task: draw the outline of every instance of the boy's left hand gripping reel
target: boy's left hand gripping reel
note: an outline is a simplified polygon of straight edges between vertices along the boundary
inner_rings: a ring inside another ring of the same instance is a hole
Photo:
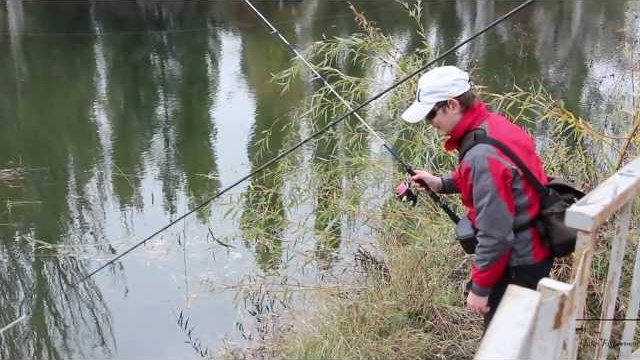
[[[405,202],[411,202],[412,206],[415,206],[417,202],[417,195],[413,191],[411,186],[411,182],[408,180],[404,180],[396,186],[394,191],[396,196],[400,201]]]

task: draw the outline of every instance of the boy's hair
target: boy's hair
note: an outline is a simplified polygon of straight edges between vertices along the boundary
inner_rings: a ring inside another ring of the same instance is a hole
[[[477,95],[472,90],[468,90],[462,94],[454,97],[459,103],[461,107],[462,113],[465,113],[478,99]],[[434,108],[439,108],[446,107],[449,101],[445,100],[439,102],[434,105]]]
[[[470,89],[464,93],[454,98],[460,103],[460,105],[463,113],[467,111],[478,99],[477,95],[475,94],[473,90]]]

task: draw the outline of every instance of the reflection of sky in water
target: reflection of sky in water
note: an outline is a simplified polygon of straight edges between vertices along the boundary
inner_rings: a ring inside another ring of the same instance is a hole
[[[255,112],[255,104],[254,95],[248,87],[241,66],[242,52],[242,41],[237,34],[227,31],[220,31],[220,38],[221,43],[219,65],[219,88],[216,93],[210,95],[215,97],[214,107],[210,112],[219,132],[216,150],[222,186],[228,186],[247,173],[250,169],[248,165],[247,145]],[[247,185],[243,184],[233,190],[237,194]]]
[[[90,55],[95,64],[88,65],[89,73],[63,71],[64,81],[51,80],[55,89],[30,89],[34,77],[49,64],[24,56],[44,51],[51,40],[64,44],[66,37],[20,36],[24,33],[66,32],[37,16],[38,5],[9,0],[0,9],[0,30],[10,35],[0,38],[0,51],[12,55],[0,58],[1,91],[9,105],[0,100],[0,122],[17,130],[19,140],[31,148],[34,134],[18,132],[34,121],[15,109],[52,105],[52,120],[62,123],[49,136],[68,135],[51,150],[51,158],[62,152],[64,177],[35,176],[33,181],[52,182],[64,180],[64,208],[37,206],[14,210],[26,213],[25,219],[48,217],[69,225],[62,238],[69,247],[59,250],[65,254],[80,254],[86,268],[80,274],[98,267],[113,256],[109,247],[121,252],[189,210],[197,200],[189,176],[218,177],[222,189],[254,169],[248,144],[255,139],[255,119],[262,115],[263,126],[269,119],[258,111],[259,104],[266,108],[285,98],[261,93],[260,84],[273,69],[259,66],[272,60],[285,67],[292,56],[282,56],[281,45],[242,7],[209,14],[202,30],[173,37],[169,34],[120,34],[108,20],[126,22],[127,15],[86,11],[88,25],[104,35],[68,37],[70,58],[52,58],[54,75],[73,57]],[[279,282],[280,276],[261,278],[253,246],[245,245],[238,224],[242,210],[225,216],[226,211],[237,209],[248,181],[213,203],[206,218],[191,216],[125,257],[120,268],[106,269],[94,278],[103,296],[80,304],[86,313],[92,306],[107,319],[101,325],[112,329],[115,340],[114,359],[197,359],[197,353],[186,343],[188,336],[176,323],[181,310],[194,328],[191,340],[197,339],[213,353],[223,338],[243,342],[235,321],[241,321],[250,328],[255,320],[246,314],[262,301],[230,287],[237,283]],[[478,72],[494,85],[505,84],[520,70],[525,76],[547,80],[553,86],[562,85],[584,102],[595,92],[604,100],[612,98],[616,89],[629,90],[632,79],[614,58],[610,39],[616,28],[595,31],[582,23],[605,16],[578,3],[561,5],[572,11],[557,21],[554,3],[537,8],[532,17],[535,29],[531,34],[505,26],[456,53],[460,64],[478,65]],[[312,189],[294,207],[285,209],[280,273],[292,283],[317,284],[322,275],[329,282],[350,276],[354,249],[371,238],[370,230],[345,214],[327,212],[320,221],[316,213],[326,205],[319,200],[318,189]],[[435,17],[426,19],[428,38],[442,48],[473,33],[507,9],[497,1],[484,6],[458,1],[427,5]],[[328,10],[326,2],[304,1],[298,12],[272,9],[266,14],[305,44],[333,33],[345,35],[354,30],[345,8]],[[210,125],[206,149],[215,165],[205,170],[219,173],[186,174],[179,135],[196,142],[201,128],[189,129],[184,112],[190,99],[196,102],[207,101],[205,125]],[[194,50],[183,46],[198,37],[206,37],[198,51],[204,65],[195,78],[206,77],[203,97],[185,99],[180,84],[186,77],[180,53]],[[401,52],[414,46],[411,31],[388,9],[375,13],[381,3],[364,2],[380,27],[396,35]],[[321,230],[338,228],[340,242],[336,255],[312,262]],[[374,183],[361,194],[366,211],[375,214],[386,199],[379,194],[388,191],[383,183]],[[87,114],[95,132],[94,149],[82,148],[85,133],[59,119],[76,119],[82,111]],[[365,134],[364,145],[383,173],[396,167],[378,143]],[[300,183],[317,174],[291,175],[280,185],[283,204],[294,202]],[[311,146],[300,151],[300,169],[307,171],[329,149]],[[351,190],[350,181],[371,182],[373,177],[366,173],[337,179],[338,191],[327,196],[344,196]],[[29,188],[19,196],[4,188],[7,199],[39,199],[57,184],[49,184],[43,188]],[[376,82],[373,94],[392,82],[394,73],[368,69],[367,76]],[[81,107],[81,112],[63,112],[51,104],[58,89],[70,93],[65,107]],[[37,272],[29,249],[24,246],[18,256],[25,277]],[[172,18],[184,4],[172,3],[164,15],[146,13],[151,18],[156,15],[174,26],[186,19]],[[74,104],[74,89],[87,84],[87,104]],[[114,71],[128,68],[125,52],[131,51],[139,62],[136,71]],[[454,5],[458,23],[442,19],[441,12]],[[631,10],[619,23],[633,24],[638,4],[632,1]],[[91,353],[93,342],[76,339],[71,345]],[[20,150],[6,149],[2,163],[22,157]],[[308,120],[297,124],[298,138],[310,134]],[[379,101],[363,113],[376,118],[384,104]],[[19,234],[27,238],[47,237],[32,228]],[[94,340],[96,332],[88,325],[77,332]],[[531,41],[521,54],[501,52]],[[0,254],[4,265],[17,250],[12,247]],[[127,131],[148,131],[149,135],[126,139]],[[374,119],[374,127],[387,130],[386,119]],[[505,70],[505,63],[517,63],[525,57],[536,64],[521,63]],[[185,23],[190,23],[203,8],[193,8]],[[124,200],[122,184],[131,187],[131,199]],[[117,151],[139,151],[131,161]],[[259,51],[248,51],[247,44],[261,45],[270,42]],[[211,238],[209,231],[221,241],[234,247],[229,250]],[[585,62],[587,70],[571,65],[577,58]],[[124,118],[141,123],[127,128],[122,122]],[[560,32],[569,34],[566,39],[546,35]],[[83,155],[96,152],[88,166]],[[394,143],[394,134],[385,134],[388,143]],[[139,149],[128,142],[146,142]],[[499,62],[487,55],[498,51]],[[308,93],[313,88],[307,83],[301,87]],[[227,2],[214,2],[217,11]],[[47,274],[58,274],[51,264]],[[124,157],[126,169],[117,167]],[[11,239],[15,235],[9,230],[4,237]],[[332,163],[344,165],[340,156]],[[230,23],[225,29],[215,22]],[[325,147],[337,146],[329,140]],[[4,143],[12,144],[11,134]],[[140,108],[127,108],[133,102]],[[277,104],[283,110],[290,104]],[[2,246],[15,246],[12,240]],[[637,23],[631,33],[638,34]]]
[[[238,320],[233,291],[210,291],[210,283],[203,280],[212,278],[219,282],[232,284],[252,267],[251,252],[236,242],[236,248],[228,252],[208,237],[208,226],[217,237],[225,234],[224,229],[234,230],[230,222],[212,221],[204,225],[192,215],[125,258],[123,275],[115,284],[111,276],[100,275],[102,289],[111,309],[119,359],[136,359],[142,354],[149,358],[192,358],[196,353],[180,340],[188,341],[187,334],[177,324],[177,317],[181,310],[196,329],[191,333],[212,351],[226,335],[232,340],[239,340],[239,334],[234,329],[234,322]],[[249,94],[240,66],[241,39],[228,32],[221,32],[219,60],[219,88],[208,96],[216,98],[210,111],[218,131],[216,147],[222,185],[226,186],[246,172],[246,145],[252,118]],[[141,182],[143,209],[126,209],[121,217],[128,222],[130,242],[116,249],[120,252],[173,219],[168,218],[163,205],[162,186],[155,161],[167,151],[163,148],[163,138],[154,142],[144,168],[148,169]],[[176,214],[182,214],[188,211],[183,189],[179,189]],[[220,213],[220,202],[213,202],[214,214]],[[152,329],[148,335],[140,336],[140,329]],[[119,225],[109,237],[116,238]],[[164,109],[161,104],[158,111],[162,118]],[[120,218],[120,213],[112,213],[114,218]]]

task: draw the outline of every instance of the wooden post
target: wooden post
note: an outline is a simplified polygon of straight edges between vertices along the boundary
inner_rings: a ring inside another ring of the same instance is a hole
[[[599,331],[599,344],[596,345],[596,351],[593,357],[600,360],[606,360],[609,348],[609,343],[611,332],[613,322],[609,319],[613,319],[620,280],[622,266],[626,245],[626,240],[628,235],[630,222],[632,201],[629,201],[623,208],[617,221],[616,231],[616,235],[612,241],[608,272],[606,281],[600,318]]]
[[[578,262],[577,266],[574,265],[575,275],[573,286],[574,290],[570,296],[569,303],[572,307],[570,315],[568,315],[568,323],[569,321],[565,346],[566,352],[562,357],[569,360],[575,360],[577,357],[577,346],[578,344],[576,336],[576,319],[583,317],[586,296],[586,292],[590,275],[590,271],[593,254],[593,250],[594,234],[581,231],[578,231],[577,238],[577,243],[590,244],[575,254]]]
[[[566,358],[570,360],[577,359],[577,344],[575,334],[575,317],[583,318],[584,304],[590,271],[595,235],[600,226],[613,214],[626,204],[634,199],[640,192],[640,157],[638,157],[617,172],[568,209],[565,218],[565,224],[579,230],[574,259],[579,261],[578,268],[574,267],[575,281],[575,313],[573,317],[574,331],[569,332],[566,347],[567,351]]]
[[[561,350],[568,326],[567,317],[567,307],[571,307],[568,300],[574,288],[572,285],[547,278],[543,278],[538,285],[538,291],[541,295],[541,302],[539,306],[534,327],[531,344],[527,358],[532,359],[541,359],[556,360],[560,358]]]
[[[539,304],[541,299],[540,293],[530,289],[514,285],[509,285],[489,327],[484,336],[474,359],[483,360],[525,359],[531,345],[531,338]]]
[[[632,277],[632,281],[630,289],[630,297],[625,317],[627,319],[634,319],[638,317],[638,312],[640,304],[640,242],[639,240],[636,249],[636,254],[634,264],[634,268]],[[623,331],[622,338],[622,343],[620,348],[619,359],[629,359],[634,348],[633,344],[636,324],[636,321],[626,321]]]

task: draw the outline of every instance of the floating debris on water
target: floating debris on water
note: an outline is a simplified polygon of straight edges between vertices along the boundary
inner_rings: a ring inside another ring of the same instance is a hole
[[[22,168],[8,168],[6,169],[0,169],[0,183],[3,183],[11,185],[16,185],[16,183],[22,182],[24,179],[25,170]]]

